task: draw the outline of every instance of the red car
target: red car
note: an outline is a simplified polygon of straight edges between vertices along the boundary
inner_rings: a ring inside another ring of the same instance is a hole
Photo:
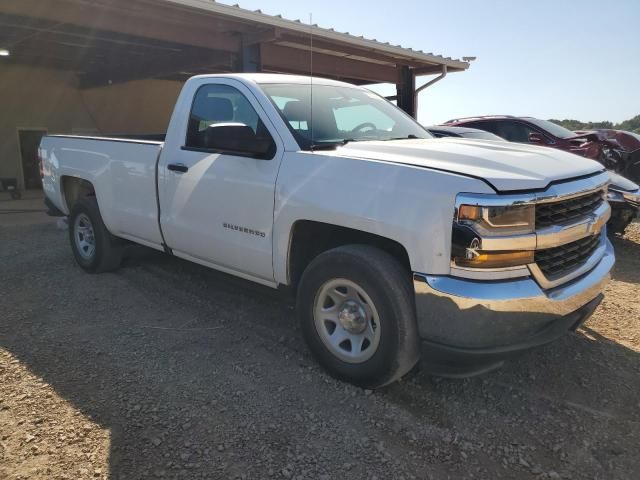
[[[599,130],[574,132],[547,120],[543,120],[529,117],[506,116],[481,116],[450,120],[444,125],[455,126],[463,126],[487,131],[495,134],[509,141],[547,146],[564,150],[601,162],[608,169],[613,170],[637,182],[640,181],[640,135],[619,130]]]

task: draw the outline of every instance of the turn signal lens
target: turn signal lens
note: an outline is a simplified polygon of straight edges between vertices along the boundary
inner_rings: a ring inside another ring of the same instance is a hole
[[[458,217],[459,221],[470,221],[474,222],[480,220],[482,217],[482,207],[470,205],[462,205],[459,209]]]
[[[454,259],[456,265],[463,267],[474,268],[500,268],[526,265],[534,262],[534,251],[512,251],[488,252],[477,250],[467,249],[467,258],[458,257]]]

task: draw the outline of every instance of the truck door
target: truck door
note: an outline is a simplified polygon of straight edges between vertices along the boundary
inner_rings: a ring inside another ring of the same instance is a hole
[[[165,243],[178,256],[268,283],[274,280],[272,258],[274,199],[276,179],[284,148],[281,140],[253,93],[241,82],[231,79],[207,79],[193,86],[192,92],[183,92],[179,101],[184,105],[176,110],[159,165],[159,191],[161,222]],[[184,118],[184,122],[176,121],[176,116]]]

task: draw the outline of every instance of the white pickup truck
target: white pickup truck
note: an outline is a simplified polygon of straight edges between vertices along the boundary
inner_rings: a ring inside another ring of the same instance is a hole
[[[304,77],[264,74],[203,75],[188,80],[179,97],[165,138],[102,138],[55,135],[44,137],[40,149],[44,186],[49,206],[69,217],[69,239],[77,263],[89,273],[117,269],[129,241],[272,287],[289,286],[296,294],[297,314],[305,340],[315,357],[334,376],[371,389],[388,384],[409,371],[423,354],[425,365],[437,374],[462,375],[481,372],[500,365],[508,354],[546,343],[579,326],[599,304],[615,258],[604,228],[611,209],[605,200],[608,178],[601,165],[566,152],[536,146],[453,138],[437,139],[392,104],[368,90],[340,82]]]

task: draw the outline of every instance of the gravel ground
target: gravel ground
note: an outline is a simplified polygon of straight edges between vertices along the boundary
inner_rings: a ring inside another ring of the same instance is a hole
[[[39,201],[0,202],[0,479],[168,478],[317,479],[513,479],[623,479],[640,478],[640,288],[640,224],[635,224],[625,238],[615,240],[618,262],[605,301],[583,330],[522,356],[495,372],[468,380],[441,380],[416,371],[396,385],[372,393],[332,380],[312,361],[297,330],[291,305],[276,292],[141,248],[132,250],[123,268],[116,273],[92,276],[75,267],[65,233],[41,213],[16,210],[40,209]]]

